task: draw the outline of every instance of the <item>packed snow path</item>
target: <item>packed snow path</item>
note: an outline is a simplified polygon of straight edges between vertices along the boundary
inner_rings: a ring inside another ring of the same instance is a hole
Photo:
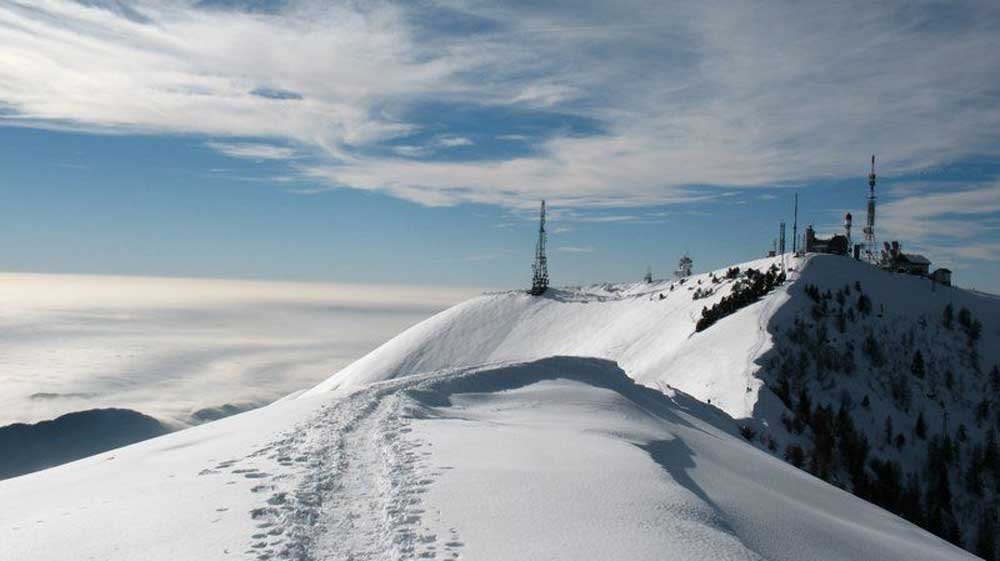
[[[300,561],[319,559],[344,559],[361,560],[430,558],[436,555],[438,537],[421,525],[424,517],[420,496],[439,473],[429,469],[425,461],[424,442],[405,436],[410,430],[406,416],[402,411],[404,400],[398,392],[409,384],[397,383],[389,386],[366,389],[324,407],[291,437],[276,443],[277,454],[270,457],[288,467],[293,457],[309,459],[294,488],[278,485],[268,486],[265,504],[250,512],[260,531],[252,536],[254,541],[246,552],[261,560],[276,558]],[[455,552],[456,535],[452,535],[451,544],[441,546],[442,551]]]

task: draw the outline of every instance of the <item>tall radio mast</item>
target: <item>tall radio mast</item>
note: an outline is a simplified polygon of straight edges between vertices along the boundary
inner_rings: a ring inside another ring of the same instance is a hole
[[[793,254],[797,254],[797,244],[798,240],[797,235],[797,224],[798,202],[798,195],[796,192],[795,197],[794,215],[793,222]]]
[[[865,227],[863,228],[864,240],[866,247],[866,256],[869,263],[876,263],[876,258],[875,217],[876,202],[875,189],[876,182],[875,165],[875,155],[872,155],[871,162],[871,171],[868,178],[868,182],[870,189],[867,205],[867,219]]]
[[[545,227],[546,213],[544,200],[541,200],[540,222],[534,262],[532,266],[533,273],[532,286],[529,292],[533,295],[541,295],[547,290],[549,279],[547,269],[547,258],[545,252],[546,234]]]

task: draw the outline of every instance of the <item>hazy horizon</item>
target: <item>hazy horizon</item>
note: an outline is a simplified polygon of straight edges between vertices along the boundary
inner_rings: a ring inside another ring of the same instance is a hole
[[[192,423],[191,414],[198,410],[225,405],[261,405],[316,384],[407,327],[461,299],[478,293],[472,289],[421,287],[391,287],[222,280],[0,273],[0,384],[5,388],[0,400],[0,424],[43,421],[71,411],[101,407],[130,408],[178,426]]]

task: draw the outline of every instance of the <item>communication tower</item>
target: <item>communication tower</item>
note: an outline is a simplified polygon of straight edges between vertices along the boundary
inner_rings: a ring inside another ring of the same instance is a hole
[[[876,198],[874,189],[876,184],[875,163],[875,155],[872,155],[871,162],[871,171],[868,178],[868,182],[870,189],[867,205],[867,218],[865,227],[863,228],[865,248],[865,254],[869,263],[875,263],[877,260],[877,246],[875,234],[875,220]]]
[[[797,235],[797,223],[798,201],[798,195],[796,192],[795,197],[794,215],[793,222],[793,254],[797,254],[797,244],[798,240]]]
[[[532,266],[533,275],[532,286],[529,292],[533,295],[541,295],[547,290],[549,281],[547,266],[547,258],[545,252],[546,235],[545,226],[546,213],[544,200],[541,200],[540,222],[534,262]]]

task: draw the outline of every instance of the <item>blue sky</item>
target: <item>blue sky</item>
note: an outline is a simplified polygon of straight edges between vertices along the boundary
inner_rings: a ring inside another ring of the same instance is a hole
[[[544,196],[552,206],[550,259],[554,283],[569,284],[636,279],[648,265],[665,274],[687,250],[700,270],[754,258],[768,249],[782,219],[791,224],[792,193],[800,194],[800,225],[814,223],[822,233],[837,228],[846,210],[862,221],[869,154],[879,154],[879,234],[955,270],[957,283],[1000,293],[1000,58],[1000,10],[995,3],[770,4],[585,2],[559,4],[462,2],[354,3],[300,1],[0,2],[0,270],[252,278],[505,287],[524,285],[529,278],[537,202]]]

